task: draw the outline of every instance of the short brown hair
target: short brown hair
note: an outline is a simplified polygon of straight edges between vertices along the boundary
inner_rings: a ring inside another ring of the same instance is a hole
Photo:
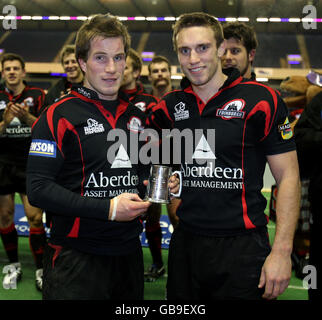
[[[132,65],[133,71],[137,71],[141,72],[142,66],[143,65],[141,57],[139,55],[134,49],[130,48],[128,52],[128,56],[132,59]]]
[[[178,34],[182,29],[190,27],[199,26],[210,27],[214,32],[217,47],[217,49],[224,40],[222,27],[219,21],[213,16],[209,14],[202,12],[194,12],[180,15],[179,18],[173,26],[173,36],[172,38],[174,50],[177,52],[177,47],[176,38]]]
[[[63,64],[63,61],[65,57],[66,56],[71,54],[75,54],[76,49],[75,45],[68,44],[70,45],[65,45],[62,49],[60,53],[60,56],[61,64]]]
[[[155,55],[149,64],[148,65],[148,70],[150,75],[151,73],[151,65],[157,63],[161,63],[163,62],[167,63],[170,74],[171,72],[171,66],[169,61],[166,57],[159,55],[156,56]]]
[[[18,60],[20,63],[23,71],[24,69],[25,71],[25,62],[23,58],[19,55],[14,53],[6,53],[1,57],[1,61],[2,71],[5,62],[8,61]]]
[[[113,37],[122,37],[124,46],[125,54],[127,55],[131,43],[131,39],[126,27],[121,22],[118,18],[112,15],[108,14],[97,14],[92,17],[81,26],[77,33],[76,40],[76,56],[77,60],[80,59],[87,61],[88,55],[89,49],[90,51],[91,41],[96,37],[108,38]]]
[[[223,26],[224,38],[227,39],[234,38],[237,40],[241,41],[245,47],[248,54],[252,49],[256,49],[258,44],[256,34],[253,27],[244,23],[240,22],[229,22],[231,23],[227,23]]]

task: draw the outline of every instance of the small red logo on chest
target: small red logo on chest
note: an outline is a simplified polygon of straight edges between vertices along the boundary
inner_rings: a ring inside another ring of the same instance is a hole
[[[216,115],[224,120],[228,120],[234,118],[236,118],[243,119],[245,115],[245,111],[242,111],[245,105],[245,101],[242,99],[235,99],[226,103],[222,108],[218,109]]]

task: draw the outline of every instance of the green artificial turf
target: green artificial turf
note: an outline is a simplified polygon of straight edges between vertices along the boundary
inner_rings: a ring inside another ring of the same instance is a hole
[[[29,242],[28,237],[19,237],[19,255],[22,266],[23,274],[22,280],[18,284],[17,289],[13,289],[7,290],[2,287],[2,271],[7,262],[6,256],[3,248],[2,241],[0,244],[0,269],[1,273],[0,280],[1,278],[0,287],[0,300],[41,300],[41,293],[35,288],[34,275],[35,269],[33,259],[29,247]],[[301,280],[295,277],[293,273],[289,288],[277,299],[282,300],[308,300],[307,290],[303,288],[303,285]],[[145,300],[165,300],[165,292],[167,273],[161,278],[160,278],[155,282],[145,283]],[[143,247],[144,261],[146,269],[151,263],[151,256],[148,248]],[[268,225],[268,230],[271,243],[274,238],[275,228],[275,224],[270,221]],[[163,248],[162,252],[165,265],[167,265],[168,255],[168,250]],[[166,215],[166,208],[163,207],[162,213]],[[265,193],[266,198],[269,199],[269,193]],[[18,196],[16,197],[16,202],[20,204]]]

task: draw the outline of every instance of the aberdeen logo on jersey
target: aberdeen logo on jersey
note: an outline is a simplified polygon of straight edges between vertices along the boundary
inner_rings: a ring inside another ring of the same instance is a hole
[[[144,130],[144,127],[142,125],[142,120],[137,117],[131,117],[131,118],[128,124],[127,123],[127,127],[130,131],[135,132],[140,132]]]
[[[189,112],[190,111],[186,110],[186,106],[185,103],[181,102],[180,102],[174,106],[175,111],[174,115],[175,119],[175,121],[179,121],[188,119],[189,117]]]
[[[218,166],[217,162],[217,158],[215,154],[215,147],[214,142],[208,135],[207,139],[203,134],[196,147],[192,158],[195,160],[196,164],[181,164],[181,171],[184,177],[183,184],[184,187],[199,188],[206,189],[204,188],[217,189],[242,189],[243,185],[242,178],[243,180],[243,172],[241,168],[225,167]]]
[[[118,152],[111,166],[111,168],[115,169],[116,168],[132,168],[132,165],[128,155],[123,145],[120,145]]]
[[[47,157],[51,157],[55,158],[56,156],[56,143],[53,141],[44,140],[40,139],[33,139],[31,143],[29,153],[30,155]]]
[[[103,126],[103,124],[100,124],[95,120],[91,118],[90,117],[87,121],[87,126],[85,127],[84,128],[85,135],[87,135],[91,134],[104,132],[105,130]]]
[[[217,116],[223,118],[221,119],[228,120],[234,118],[238,118],[243,119],[245,115],[245,112],[241,110],[243,109],[245,105],[245,101],[242,99],[237,99],[230,101],[223,106],[222,108],[218,109],[216,114]]]
[[[201,159],[214,161],[216,158],[216,157],[211,148],[209,145],[209,144],[204,135],[203,134],[198,144],[195,149],[194,153],[192,157],[194,159]]]

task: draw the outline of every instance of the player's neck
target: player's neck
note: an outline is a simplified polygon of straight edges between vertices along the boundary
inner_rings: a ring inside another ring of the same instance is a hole
[[[209,99],[215,95],[223,85],[226,80],[229,77],[224,74],[221,71],[216,73],[218,74],[209,81],[203,85],[197,85],[197,86],[192,84],[193,91],[199,96],[204,103],[207,103]]]
[[[124,89],[124,90],[128,91],[136,89],[136,82],[132,82],[134,83],[131,83],[125,86]]]
[[[251,79],[252,75],[251,72],[252,72],[250,63],[246,70],[244,74],[242,76],[244,77],[242,78]]]
[[[68,78],[67,76],[67,80],[71,83],[75,84],[77,83],[81,83],[83,80],[83,74],[79,74],[76,78]]]
[[[25,85],[23,81],[22,80],[19,84],[15,85],[6,84],[6,86],[13,94],[13,96],[16,96],[20,94],[24,90],[25,86]]]

